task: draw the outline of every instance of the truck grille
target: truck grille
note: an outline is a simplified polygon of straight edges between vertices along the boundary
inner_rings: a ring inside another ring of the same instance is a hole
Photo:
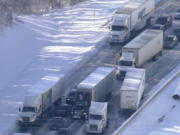
[[[29,121],[29,117],[23,117],[23,121]]]
[[[97,130],[98,129],[97,125],[90,125],[90,129],[93,130]]]

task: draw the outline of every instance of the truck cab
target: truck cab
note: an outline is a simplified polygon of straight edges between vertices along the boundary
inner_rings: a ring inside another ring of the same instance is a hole
[[[36,121],[37,117],[41,114],[41,110],[40,99],[41,101],[40,97],[36,97],[35,95],[30,95],[26,96],[26,97],[22,106],[22,107],[19,108],[20,113],[19,118],[18,120],[20,125],[27,125]]]
[[[118,11],[113,17],[113,21],[111,26],[110,27],[110,38],[109,36],[110,40],[109,38],[110,43],[125,43],[128,39],[130,36],[130,28],[129,30],[130,24],[130,16],[126,14],[118,14]]]
[[[119,61],[119,65],[122,66],[130,66],[134,67],[135,65],[135,61],[134,54],[131,52],[123,52],[121,57]]]
[[[73,119],[84,119],[84,120],[88,118],[88,107],[86,106],[77,105],[72,107],[71,115]]]
[[[107,126],[107,107],[108,103],[106,102],[96,102],[92,101],[91,104],[89,111],[89,118],[86,124],[86,132],[89,133],[95,133],[93,134],[101,133],[99,134],[103,133],[104,129],[105,130]]]

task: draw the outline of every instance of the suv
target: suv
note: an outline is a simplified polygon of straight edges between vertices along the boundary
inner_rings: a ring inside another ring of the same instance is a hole
[[[165,29],[166,29],[172,26],[172,22],[173,20],[172,16],[161,16],[157,18],[155,22],[155,24],[157,24],[164,25]]]
[[[174,17],[176,19],[180,19],[180,8],[178,9],[177,10]]]
[[[165,39],[164,44],[164,48],[169,49],[171,49],[177,45],[178,41],[178,40],[176,35],[168,35]]]

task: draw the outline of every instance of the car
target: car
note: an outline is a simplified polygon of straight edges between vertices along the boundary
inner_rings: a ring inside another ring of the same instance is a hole
[[[177,37],[180,42],[180,26],[176,27],[173,31],[174,33]]]
[[[165,31],[165,26],[160,24],[155,24],[149,27],[152,29],[159,30],[161,30]]]
[[[173,18],[172,16],[160,16],[156,19],[155,24],[157,24],[164,25],[165,29],[166,29],[172,26]]]
[[[172,49],[173,48],[177,45],[178,41],[177,36],[175,35],[169,35],[165,38],[164,43],[164,48],[168,49]]]
[[[180,18],[180,7],[178,10],[177,8],[174,18],[179,20]]]

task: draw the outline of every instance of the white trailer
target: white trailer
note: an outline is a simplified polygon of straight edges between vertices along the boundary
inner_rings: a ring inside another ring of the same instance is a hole
[[[20,110],[19,121],[20,126],[30,126],[37,121],[38,118],[48,116],[49,112],[55,103],[60,101],[62,96],[63,96],[64,92],[62,79],[58,79],[60,78],[56,76],[47,76],[43,77],[41,81],[40,81],[35,85],[30,88],[27,92],[27,94],[24,100],[22,107],[20,107],[19,112]]]
[[[127,72],[124,80],[120,89],[120,109],[123,110],[135,110],[139,107],[140,103],[141,100],[143,95],[145,84],[145,70],[141,69],[141,72],[133,72],[131,71]]]
[[[161,55],[163,48],[163,31],[159,30],[157,30],[147,29],[137,37],[134,39],[129,43],[122,48],[122,56],[124,56],[120,58],[119,63],[120,66],[130,66],[141,67],[144,63],[153,58],[155,58],[159,55]],[[129,55],[133,55],[133,57],[129,57]]]
[[[98,67],[98,68],[83,80],[77,87],[77,91],[80,91],[89,93],[91,98],[91,101],[103,102],[106,101],[106,100],[111,92],[114,86],[115,70],[115,68],[111,67]]]
[[[89,111],[89,118],[86,124],[86,132],[89,133],[93,133],[98,134],[96,133],[100,134],[106,129],[107,125],[107,109],[108,103],[106,102],[96,102],[92,101],[91,104]]]
[[[154,12],[155,8],[155,0],[132,0],[130,1],[122,7],[116,11],[115,12],[112,18],[112,23],[110,27],[110,34],[109,39],[110,43],[124,43],[129,40],[129,39],[133,34],[134,33],[140,30],[146,26],[149,22],[150,18]]]

